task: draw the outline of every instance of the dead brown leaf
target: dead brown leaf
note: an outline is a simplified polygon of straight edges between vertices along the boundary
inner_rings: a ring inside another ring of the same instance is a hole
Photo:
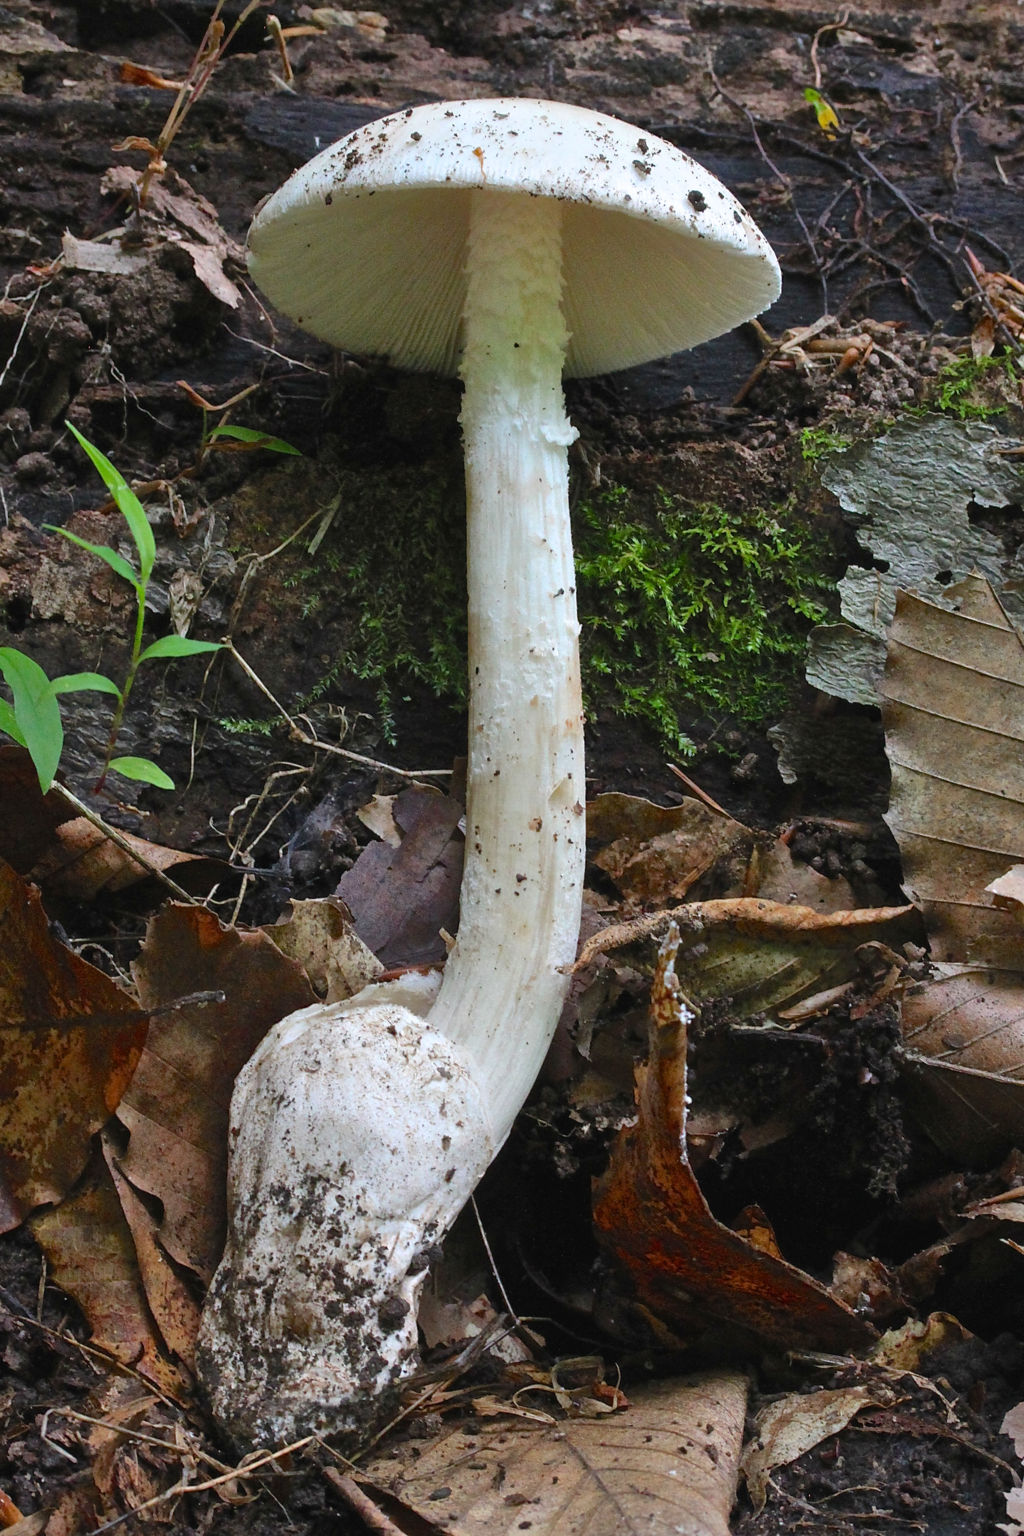
[[[415,784],[395,797],[392,816],[403,837],[397,847],[384,842],[369,845],[339,882],[337,893],[351,910],[356,933],[386,967],[409,966],[443,962],[447,952],[440,930],[453,932],[457,926],[464,839],[459,829],[464,809],[454,798]]]
[[[5,744],[0,747],[0,856],[20,875],[27,876],[36,862],[51,846],[56,828],[73,817],[74,812],[53,789],[45,796],[40,795],[38,778],[28,753],[20,746]]]
[[[0,947],[0,1103],[3,1107],[4,1133],[0,1157],[0,1230],[10,1230],[35,1206],[63,1199],[87,1163],[91,1138],[116,1108],[138,1062],[146,1035],[147,1022],[129,994],[54,938],[37,892],[6,865],[0,862],[0,917],[4,941]]]
[[[85,1179],[67,1200],[32,1217],[28,1225],[49,1261],[51,1279],[77,1301],[90,1324],[93,1342],[171,1395],[181,1394],[185,1385],[179,1372],[164,1356],[140,1277],[133,1241],[115,1188],[101,1151],[97,1148]]]
[[[901,849],[906,887],[922,907],[934,959],[1019,969],[1021,965],[1021,929],[1014,915],[995,906],[986,888],[1020,860],[1024,850],[1024,644],[985,578],[974,575],[946,590],[957,611],[936,606],[905,592],[898,595],[882,689],[886,742],[893,775],[888,822]]]
[[[281,951],[303,969],[319,999],[330,1002],[350,997],[377,978],[385,968],[355,932],[347,909],[338,898],[308,900],[291,900],[286,916],[264,930]]]
[[[666,1536],[684,1529],[688,1536],[729,1536],[729,1512],[735,1497],[747,1386],[746,1377],[735,1371],[720,1371],[650,1384],[631,1390],[627,1411],[594,1418],[570,1418],[543,1425],[500,1423],[473,1434],[458,1426],[431,1442],[417,1441],[415,1460],[399,1447],[360,1464],[366,1490],[382,1489],[433,1525],[443,1510],[445,1528],[457,1536],[517,1536],[528,1519],[532,1536]]]
[[[690,1166],[686,1146],[687,1083],[686,1070],[687,1025],[692,1015],[685,1003],[675,971],[679,935],[672,934],[663,946],[652,990],[651,1060],[637,1071],[638,1123],[619,1134],[608,1171],[596,1187],[594,1215],[599,1239],[614,1262],[628,1273],[641,1311],[654,1324],[684,1338],[726,1332],[788,1348],[846,1350],[867,1345],[875,1331],[809,1276],[768,1252],[760,1251],[713,1218]]]
[[[719,889],[727,888],[743,875],[755,843],[755,835],[736,820],[689,796],[676,806],[663,807],[641,798],[616,793],[597,796],[587,807],[587,839],[600,848],[593,861],[608,874],[626,900],[646,907],[684,900],[695,884],[715,867],[727,864],[731,867],[717,870],[721,878]]]
[[[602,930],[581,947],[578,969],[602,953],[647,944],[663,935],[671,920],[678,920],[683,930],[683,951],[678,962],[689,998],[697,1003],[728,997],[734,1018],[741,1020],[766,1011],[778,1012],[857,976],[856,950],[875,940],[895,947],[917,932],[914,907],[872,908],[825,912],[755,897],[691,903]]]
[[[144,1005],[154,1007],[198,989],[224,993],[224,1003],[176,1010],[156,1020],[129,1089],[121,1103],[118,1117],[131,1134],[127,1150],[118,1160],[119,1170],[135,1189],[160,1201],[165,1215],[155,1238],[173,1260],[209,1281],[223,1244],[228,1111],[235,1076],[269,1028],[283,1016],[318,1000],[305,975],[262,933],[227,928],[205,909],[172,904],[153,917],[134,973]]]
[[[804,862],[794,859],[787,843],[779,838],[766,850],[758,850],[753,861],[746,894],[787,905],[791,904],[821,912],[836,912],[853,910],[857,905],[853,889],[843,877],[829,878]]]
[[[50,847],[32,868],[32,877],[47,895],[85,904],[104,893],[114,894],[153,877],[153,870],[174,871],[176,881],[187,889],[207,891],[223,876],[226,866],[220,861],[165,847],[127,833],[121,832],[123,839],[147,861],[146,865],[139,863],[84,817],[76,817],[57,827]]]
[[[744,1449],[741,1468],[756,1514],[765,1507],[770,1474],[778,1466],[788,1464],[843,1428],[864,1408],[888,1404],[893,1401],[893,1393],[883,1385],[858,1385],[832,1390],[822,1390],[807,1394],[795,1393],[768,1405],[756,1416],[754,1437]]]
[[[146,228],[163,239],[181,246],[188,253],[199,281],[221,302],[234,310],[241,302],[241,293],[224,269],[224,263],[230,259],[244,269],[244,254],[239,246],[228,237],[221,226],[215,207],[170,167],[164,167],[161,179],[150,181],[146,205]],[[138,173],[128,166],[108,167],[102,178],[101,187],[104,192],[132,199],[138,184]],[[139,140],[133,145],[126,142],[119,147],[136,147],[151,152],[154,147],[146,140]]]
[[[170,1261],[159,1240],[160,1223],[150,1204],[146,1203],[121,1172],[118,1160],[118,1150],[108,1134],[101,1137],[105,1159],[132,1239],[139,1273],[150,1310],[164,1346],[191,1373],[194,1368],[194,1347],[200,1321],[200,1308],[196,1296]]]
[[[909,1055],[905,1077],[907,1101],[928,1133],[948,1154],[967,1163],[996,1158],[1024,1139],[1024,977],[1019,864],[1024,838],[1024,645],[987,581],[975,574],[947,591],[956,612],[899,593],[883,687],[883,716],[894,781],[888,820],[902,851],[907,886],[922,906],[937,974],[908,993],[903,1002],[903,1032]]]

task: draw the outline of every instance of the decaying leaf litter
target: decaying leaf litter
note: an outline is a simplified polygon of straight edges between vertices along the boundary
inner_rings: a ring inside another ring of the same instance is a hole
[[[794,1041],[805,1035],[811,1038],[817,1029],[823,1033],[822,1018],[831,1019],[829,1010],[849,1005],[851,1016],[846,1022],[847,1030],[837,1029],[834,1039],[828,1039],[825,1046],[812,1039],[802,1048],[826,1053],[829,1046],[850,1070],[856,1061],[857,1074],[866,1073],[879,1079],[885,1091],[873,1097],[872,1114],[866,1116],[867,1124],[855,1124],[855,1145],[849,1152],[850,1171],[857,1170],[865,1148],[877,1145],[880,1125],[884,1125],[888,1134],[894,1127],[890,1115],[893,1100],[891,1072],[904,1072],[903,1063],[889,1059],[897,1053],[889,1050],[883,1040],[878,1058],[865,1061],[856,1055],[856,1039],[861,1033],[862,1018],[852,1018],[853,1011],[868,1002],[877,1005],[868,1013],[884,1012],[886,1005],[901,991],[923,985],[925,977],[916,973],[920,968],[920,957],[916,954],[924,935],[918,929],[909,940],[900,935],[900,943],[887,945],[884,937],[873,940],[882,947],[872,951],[860,961],[852,979],[843,969],[842,963],[830,952],[814,962],[821,969],[812,972],[817,977],[809,1001],[805,988],[786,989],[794,969],[800,974],[802,955],[795,960],[792,951],[783,945],[782,954],[774,953],[768,959],[766,976],[754,965],[752,974],[748,955],[743,970],[742,984],[736,988],[748,994],[751,999],[764,999],[762,1008],[754,1006],[749,1015],[742,1008],[734,1015],[728,1009],[724,1027],[734,1033],[737,1027],[763,1027],[758,1014],[783,1002],[783,1010],[796,1014],[783,1022],[787,1033]],[[100,1221],[109,1241],[110,1252],[119,1254],[133,1272],[121,1278],[123,1290],[113,1287],[113,1295],[135,1296],[134,1303],[115,1304],[111,1321],[115,1328],[129,1319],[142,1317],[143,1331],[131,1336],[136,1361],[155,1360],[176,1339],[179,1351],[183,1347],[187,1324],[183,1334],[180,1310],[176,1314],[173,1302],[174,1285],[160,1287],[159,1272],[165,1266],[171,1231],[161,1232],[161,1213],[153,1204],[154,1195],[145,1186],[146,1171],[136,1166],[134,1173],[135,1182],[123,1166],[130,1151],[130,1143],[119,1142],[116,1130],[104,1137],[102,1166],[106,1171],[95,1165],[80,1190],[87,1208],[91,1197],[94,1210],[121,1211],[117,1221],[124,1221],[120,1231],[115,1231],[112,1220]],[[738,1110],[720,1086],[723,1075],[728,1081],[729,1071],[722,1061],[732,1056],[733,1049],[763,1049],[763,1042],[759,1039],[750,1043],[741,1033],[736,1040],[730,1040],[727,1048],[713,1039],[703,1048],[708,1060],[703,1072],[709,1087],[713,1086],[724,1102],[696,1103],[696,1118],[700,1123],[694,1127],[694,1112],[690,1113],[688,1129],[691,1133],[691,1143],[698,1144],[713,1181],[717,1178],[726,1189],[718,1191],[723,1209],[731,1204],[738,1209],[736,1183],[741,1182],[727,1165],[730,1157],[729,1138],[747,1131],[749,1144],[754,1147],[759,1137],[749,1134],[750,1126],[769,1139],[765,1142],[764,1165],[767,1171],[760,1175],[760,1182],[770,1192],[772,1185],[777,1191],[792,1170],[783,1157],[781,1164],[773,1166],[773,1148],[791,1141],[796,1132],[788,1126],[764,1126],[772,1118],[765,1114],[765,1101],[791,1103],[798,1100],[799,1089],[810,1083],[813,1103],[812,1120],[815,1116],[827,1123],[830,1116],[832,1127],[842,1120],[842,1112],[846,1104],[842,1092],[842,1072],[838,1070],[834,1075],[839,1081],[829,1081],[821,1094],[815,1098],[813,1094],[815,1067],[813,1062],[809,1070],[804,1062],[782,1067],[772,1054],[777,1048],[773,1041],[768,1045],[766,1059],[754,1055],[752,1060],[743,1060],[742,1077],[752,1076],[757,1080],[750,1092],[750,1102],[741,1103]],[[97,1492],[79,1487],[66,1500],[62,1516],[67,1526],[85,1518],[98,1501],[109,1501],[108,1508],[119,1509],[143,1502],[168,1484],[182,1467],[187,1467],[193,1480],[206,1481],[209,1477],[226,1479],[219,1485],[231,1497],[237,1497],[241,1490],[232,1481],[227,1467],[212,1467],[201,1458],[208,1453],[191,1442],[181,1441],[177,1430],[162,1430],[154,1427],[159,1421],[160,1408],[156,1409],[157,1418],[152,1417],[151,1393],[144,1388],[136,1399],[128,1392],[119,1403],[113,1395],[102,1405],[102,1412],[92,1417],[105,1417],[108,1424],[119,1422],[135,1430],[135,1434],[152,1434],[153,1440],[166,1438],[164,1452],[150,1444],[147,1452],[138,1452],[144,1442],[137,1441],[134,1455],[123,1455],[125,1442],[132,1440],[130,1435],[119,1436],[121,1448],[115,1455],[111,1449],[112,1431],[94,1427],[97,1471],[95,1482]],[[763,891],[773,889],[760,884],[757,871],[748,877],[748,863],[741,860],[737,871],[726,872],[721,884],[715,885],[714,872],[706,861],[704,848],[698,844],[688,857],[687,840],[680,837],[676,851],[681,870],[677,869],[659,885],[660,864],[665,852],[664,844],[658,847],[656,859],[652,854],[647,860],[642,849],[631,855],[627,850],[624,862],[619,849],[595,877],[597,883],[593,914],[595,930],[610,921],[641,923],[660,907],[677,907],[689,899],[700,900],[707,905],[722,901],[777,900],[791,907],[795,905],[790,901],[797,878],[790,860],[790,889],[777,888],[774,895],[762,895]],[[869,1248],[867,1258],[862,1254],[848,1255],[842,1271],[846,1278],[845,1302],[854,1312],[863,1307],[860,1298],[866,1290],[872,1295],[871,1307],[880,1313],[895,1304],[897,1316],[900,1306],[906,1304],[908,1286],[918,1287],[908,1293],[915,1298],[931,1296],[936,1275],[952,1256],[955,1264],[965,1252],[970,1255],[976,1243],[984,1238],[967,1238],[963,1230],[969,1223],[962,1218],[967,1208],[971,1210],[970,1222],[978,1227],[988,1222],[987,1232],[1005,1233],[1005,1225],[993,1229],[991,1211],[1000,1206],[1010,1211],[1014,1201],[999,1199],[1001,1195],[1012,1194],[1015,1180],[1012,1167],[1008,1167],[1001,1181],[997,1179],[994,1186],[985,1187],[981,1184],[973,1190],[961,1191],[949,1183],[942,1191],[936,1190],[930,1195],[932,1212],[942,1210],[941,1220],[951,1225],[944,1242],[934,1242],[923,1248],[913,1247],[911,1242],[903,1240],[908,1252],[900,1255],[899,1273],[895,1281],[884,1265],[878,1268],[878,1252],[886,1251],[881,1244]],[[630,943],[641,948],[611,949],[607,961],[600,961],[597,975],[586,986],[586,972],[581,972],[581,1016],[585,1019],[591,1070],[597,1072],[602,1063],[610,1069],[619,1090],[627,1089],[632,1071],[632,1058],[641,1051],[646,1030],[646,988],[640,977],[654,969],[656,948],[664,935],[664,923],[648,923],[648,938],[634,929]],[[877,882],[877,877],[865,858],[877,833],[869,827],[839,828],[813,823],[790,829],[785,843],[760,849],[760,864],[781,865],[784,888],[789,846],[799,845],[805,854],[810,850],[825,872],[816,871],[816,882],[805,875],[800,878],[800,905],[805,901],[810,908],[820,910],[836,899],[831,888],[839,882],[829,876],[836,874],[836,865],[855,888],[856,898],[850,906],[876,906],[888,900],[893,905],[898,904],[893,880],[882,877],[881,892],[867,890],[867,886]],[[772,1234],[772,1212],[765,1214],[748,1208],[742,1221],[736,1223],[752,1248],[773,1257],[773,1246],[781,1242],[784,1253],[793,1252],[807,1264],[822,1271],[821,1252],[831,1238],[829,1233],[818,1244],[790,1218],[788,1225],[797,1229]],[[611,1127],[607,1126],[603,1132],[599,1129],[603,1121],[614,1121],[614,1116],[589,1113],[590,1107],[602,1101],[594,1096],[594,1083],[592,1079],[569,1114],[578,1116],[591,1146],[601,1134],[607,1139]],[[712,987],[701,988],[698,982],[703,957],[698,954],[690,965],[693,977],[690,989],[683,985],[690,1004],[699,1004],[702,1017],[705,1007],[719,1003],[723,995]],[[190,1058],[193,1053],[201,1060],[202,1053],[195,1042],[202,1038],[203,1015],[211,1009],[225,1008],[229,1004],[211,999],[194,1003],[188,1011],[194,1015],[193,1026],[199,1033],[193,1037],[186,1032],[185,1037],[193,1042],[189,1050]],[[856,1231],[856,1220],[864,1215],[847,1189],[840,1189],[840,1211],[830,1217],[834,1226],[839,1227],[846,1220],[851,1231]],[[804,362],[798,352],[791,351],[769,360],[768,372],[778,381],[784,379],[787,373],[799,374]],[[1000,1117],[1012,1113],[1012,1088],[1011,1105],[1001,1110],[994,1109],[987,1101],[982,1101],[982,1114],[988,1134],[994,1135],[997,1145],[1001,1130],[1014,1123]],[[700,949],[706,933],[717,934],[716,913],[704,911],[699,919],[707,922],[707,928],[687,934],[685,916],[676,914],[683,927],[684,945],[690,937],[689,949]],[[632,904],[623,910],[615,890],[606,883],[616,878],[614,871],[627,866],[632,869],[633,879],[624,888]],[[524,1505],[511,1501],[500,1510],[498,1517],[518,1526],[535,1511],[531,1505],[523,1516]],[[1009,1058],[996,1059],[994,1077],[977,1090],[1007,1096],[1005,1080],[998,1075],[1003,1071]],[[967,1043],[963,1038],[964,1030],[959,1020],[956,1036],[942,1042],[941,1056],[958,1058]],[[180,1159],[170,1158],[161,1173],[166,1173],[171,1182],[160,1185],[173,1206],[175,1181],[181,1176]],[[744,923],[749,928],[749,913],[733,912],[726,917],[722,939],[726,956],[730,955],[730,939],[736,935],[729,923]],[[428,1491],[425,1506],[428,1515],[435,1514],[455,1495],[450,1493],[447,1498],[430,1498],[448,1484],[442,1481]],[[50,1436],[49,1445],[75,1445],[74,1433],[70,1438],[55,1430],[51,1421],[43,1432]],[[171,1114],[167,1122],[158,1121],[170,1135],[172,1144],[180,1144],[181,1124]],[[959,1272],[961,1297],[973,1288],[962,1278],[971,1273],[970,1264],[978,1270],[979,1262],[970,1256]],[[695,1093],[700,1077],[701,1042],[696,1042],[690,1080]],[[572,1136],[558,1137],[560,1147],[568,1163],[579,1158],[579,1148],[574,1153]],[[805,355],[812,369],[828,365],[829,355],[808,348]],[[179,1009],[153,1019],[154,1030],[162,1021],[169,1026],[182,1023]],[[64,1234],[71,1257],[70,1268],[74,1268],[76,1245],[73,1225],[69,1225]],[[693,879],[687,866],[692,863],[708,881],[705,889],[693,888]],[[895,1159],[881,1169],[881,1177],[899,1178],[895,1170],[901,1155],[897,1146]],[[180,990],[166,1001],[172,1004],[182,997],[196,994],[198,983],[190,980],[185,993]],[[629,1095],[620,1091],[618,1102],[618,1119],[629,1113]],[[352,963],[358,967],[360,950],[355,946],[355,962],[346,948],[346,957],[339,964],[344,973]],[[727,1453],[724,1432],[725,1418],[723,1414],[723,1437],[721,1443],[714,1442],[716,1452],[728,1462],[732,1453]],[[621,1033],[604,1026],[609,1009],[622,1027]],[[620,1524],[630,1518],[623,1510],[623,1506],[613,1506],[612,1520],[618,1519]],[[1003,1017],[997,1013],[994,1030],[991,1021],[987,1032],[1005,1033]],[[179,1272],[174,1279],[185,1280],[184,1295],[189,1296],[189,1264],[186,1259],[184,1276]],[[765,929],[761,932],[773,942],[781,937],[771,931],[771,912]],[[582,1373],[584,1382],[598,1382],[601,1377],[592,1370]],[[972,1097],[967,1112],[976,1122],[979,1112]],[[98,1447],[101,1441],[106,1445],[105,1466],[101,1467]],[[171,1457],[168,1465],[166,1445],[175,1443],[177,1458]],[[1011,849],[1007,867],[1018,860],[1020,849]],[[625,1424],[631,1409],[619,1409],[619,1422]],[[990,1263],[990,1254],[980,1261],[980,1272],[984,1274]],[[153,1330],[152,1318],[158,1315],[162,1318],[162,1329]],[[646,1406],[637,1392],[635,1406],[645,1413]],[[810,1142],[812,1153],[820,1152],[821,1141],[815,1143],[811,1135]],[[812,899],[808,887],[818,886],[819,900]],[[51,1456],[54,1462],[68,1464],[54,1449]],[[110,1027],[103,1010],[95,1009],[103,1020],[103,1028]],[[880,1395],[875,1382],[865,1396]],[[528,1499],[536,1496],[528,1486],[521,1496]],[[507,1405],[508,1393],[498,1393],[498,1401]],[[707,1516],[708,1521],[728,1518],[720,1513]],[[708,943],[708,953],[718,954],[713,941]],[[843,362],[848,349],[833,355]],[[625,1443],[629,1444],[633,1432],[626,1428]],[[886,1411],[883,1407],[874,1409],[876,1419]],[[449,928],[449,923],[436,922],[435,935],[439,927]],[[951,1430],[954,1435],[963,1433],[961,1424]],[[140,1288],[148,1273],[148,1284],[144,1294]],[[954,576],[968,575],[967,570],[954,570]],[[547,1397],[551,1396],[555,1382],[547,1385]],[[856,48],[857,44],[844,41],[840,46]],[[900,1241],[889,1236],[897,1250],[901,1247]],[[1007,1239],[997,1235],[995,1242],[1003,1245]],[[336,917],[328,918],[328,926],[336,926]],[[53,1014],[44,1013],[43,1018],[48,1025]],[[478,1403],[483,1400],[477,1385],[475,1392]],[[822,885],[829,888],[824,898],[820,896]],[[557,1424],[551,1427],[556,1438],[560,1433]],[[146,1454],[151,1456],[155,1466],[146,1464]],[[643,1442],[643,1434],[652,1432],[649,1425],[638,1438]],[[116,1260],[108,1259],[115,1266],[110,1273],[117,1275]],[[795,868],[806,872],[807,866],[798,863]],[[624,1348],[614,1352],[626,1356],[629,1351]],[[208,991],[228,990],[211,985]],[[594,1521],[594,1505],[587,1518]],[[540,1121],[535,1119],[534,1123],[540,1135]],[[594,1003],[595,996],[603,997],[599,1005]],[[542,1287],[547,1278],[541,1268]],[[890,1412],[890,1432],[895,1419]],[[908,942],[914,946],[909,954],[906,949]],[[795,1093],[792,1086],[794,1079],[799,1086]],[[964,124],[962,120],[956,132],[962,132]],[[832,1422],[824,1414],[821,1423]],[[876,1428],[875,1434],[886,1433],[884,1429]],[[959,1103],[962,1096],[957,1088],[956,1098]],[[468,1448],[464,1445],[459,1454],[463,1456]],[[479,1496],[469,1489],[470,1499]],[[145,1000],[154,1007],[153,996]],[[904,1377],[903,1390],[910,1391]],[[691,1150],[691,1163],[698,1159]],[[187,1093],[184,1098],[186,1104],[192,1100]],[[162,1203],[165,1194],[154,1197]],[[816,1511],[819,1519],[822,1515],[822,1506]],[[1001,291],[1004,296],[1012,291],[1005,288]],[[675,1411],[681,1405],[673,1405],[669,1412]],[[733,1188],[727,1185],[730,1178],[734,1180]],[[818,55],[826,42],[822,38]],[[785,1002],[776,994],[784,992]],[[295,1004],[287,1002],[282,1011]],[[884,950],[892,950],[893,960]],[[551,1286],[548,1281],[547,1290],[550,1299]],[[124,1337],[114,1332],[114,1340]],[[1004,322],[1007,314],[1004,309],[1001,313]],[[834,1145],[834,1139],[828,1138],[828,1145]],[[926,996],[928,988],[924,987],[921,995]],[[747,1201],[746,1206],[752,1206],[757,1202]],[[780,1078],[786,1086],[779,1089]],[[708,1390],[713,1394],[716,1388],[712,1385]],[[199,1263],[192,1253],[191,1262]],[[587,1265],[578,1265],[585,1273]],[[962,1203],[966,1193],[968,1205]],[[559,1348],[558,1353],[565,1355],[566,1351]],[[719,788],[719,797],[726,799]],[[749,940],[749,931],[742,936]],[[123,1114],[130,1114],[127,1105]],[[457,1391],[457,1382],[450,1390]],[[425,926],[431,925],[429,915]],[[487,1212],[484,1207],[485,1229]],[[536,1272],[536,1262],[530,1265]],[[445,1522],[447,1528],[451,1528],[451,1522]],[[717,1339],[714,1347],[721,1348]],[[857,335],[863,332],[854,327]],[[209,872],[212,881],[217,877]],[[186,1205],[185,1217],[190,1213]],[[613,1328],[611,1338],[617,1336]],[[199,1470],[192,1470],[193,1462]],[[151,1262],[155,1253],[157,1262]],[[608,1401],[599,1397],[595,1401]],[[997,291],[989,284],[990,291]],[[528,1411],[537,1412],[532,1406]],[[141,1423],[142,1429],[134,1428]],[[676,1454],[681,1455],[678,1445]],[[528,1398],[527,1403],[536,1401]]]

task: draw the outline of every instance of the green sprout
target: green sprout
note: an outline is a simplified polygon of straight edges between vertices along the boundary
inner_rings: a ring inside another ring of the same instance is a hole
[[[68,428],[94,465],[127,524],[137,555],[137,567],[110,546],[94,544],[60,527],[43,525],[101,560],[134,589],[136,600],[135,624],[127,670],[121,686],[103,674],[89,671],[50,678],[35,660],[11,647],[0,647],[0,670],[12,693],[12,703],[0,699],[0,729],[29,752],[43,793],[50,789],[63,753],[64,732],[58,699],[65,694],[96,690],[116,699],[96,792],[101,792],[109,771],[170,791],[176,786],[167,774],[151,759],[135,756],[114,756],[127,706],[140,666],[152,660],[171,660],[216,651],[221,645],[172,634],[143,645],[146,596],[156,556],[155,538],[141,502],[109,459],[68,422]]]

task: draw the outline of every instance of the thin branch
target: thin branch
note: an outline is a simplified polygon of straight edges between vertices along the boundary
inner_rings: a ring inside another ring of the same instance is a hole
[[[733,110],[744,115],[761,158],[785,191],[795,219],[802,233],[812,261],[812,268],[820,280],[823,313],[828,313],[830,308],[826,270],[825,265],[820,256],[813,236],[794,198],[791,180],[775,163],[768,154],[761,139],[755,117],[746,105],[726,92],[709,63],[708,72],[717,92]]]
[[[361,1520],[368,1530],[380,1536],[404,1536],[401,1528],[392,1522],[351,1476],[344,1475],[334,1468],[328,1467],[322,1469],[323,1476],[335,1493]]]
[[[55,781],[51,788],[133,861],[162,883],[180,900],[192,905],[202,905],[201,901],[187,892],[151,860],[143,854],[121,833],[107,823],[67,788]]]
[[[258,675],[240,654],[232,641],[226,640],[223,648],[234,658],[245,674],[272,704],[288,727],[291,739],[302,743],[316,750],[341,757],[381,772],[412,780],[428,777],[449,777],[453,771],[449,769],[429,769],[407,770],[350,750],[323,741],[313,733],[304,729],[276,698]]]

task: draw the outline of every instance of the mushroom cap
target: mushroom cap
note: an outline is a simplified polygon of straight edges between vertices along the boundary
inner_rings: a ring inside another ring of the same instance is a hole
[[[300,167],[257,213],[249,235],[251,272],[271,301],[312,333],[349,352],[383,356],[402,368],[449,374],[458,372],[470,198],[496,191],[556,199],[563,205],[563,307],[570,335],[565,374],[585,377],[634,365],[708,341],[758,313],[777,298],[781,284],[776,256],[752,220],[718,179],[673,145],[619,120],[580,107],[532,99],[459,100],[412,108],[364,125]]]

